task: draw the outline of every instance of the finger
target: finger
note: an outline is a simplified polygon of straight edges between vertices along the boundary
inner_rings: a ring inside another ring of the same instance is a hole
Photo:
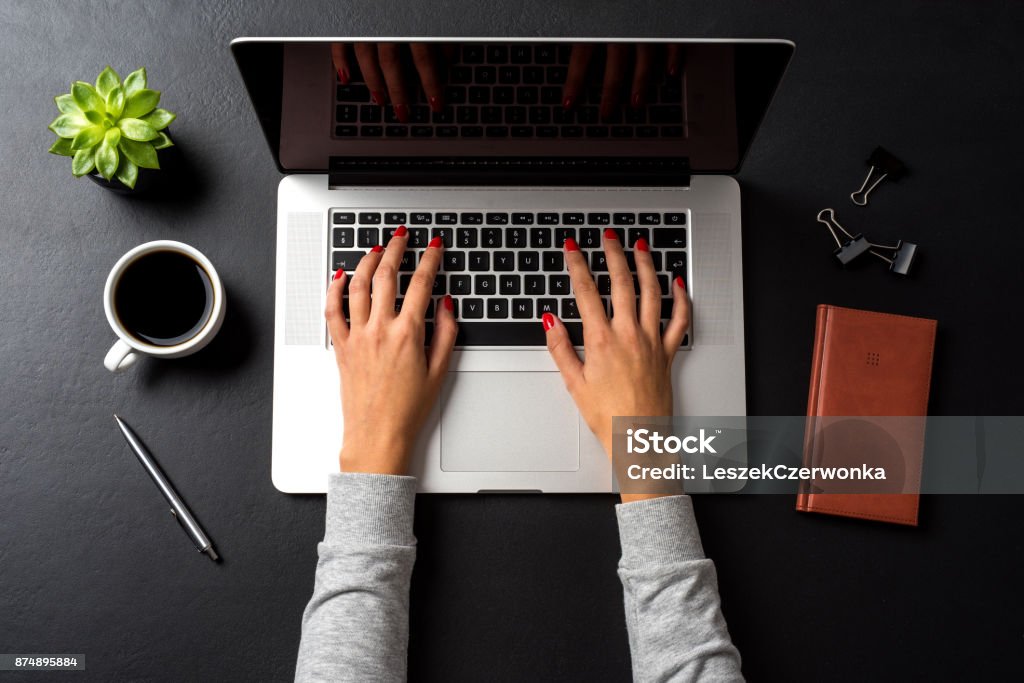
[[[436,304],[435,326],[428,353],[428,378],[433,385],[439,387],[447,372],[452,351],[455,345],[458,327],[454,315],[454,305],[450,295],[445,295]]]
[[[409,120],[409,98],[405,83],[405,79],[400,50],[400,46],[396,43],[380,43],[379,48],[379,54],[380,64],[386,83],[389,95],[396,117],[401,122],[406,124]]]
[[[387,245],[372,278],[372,309],[370,313],[370,319],[383,321],[395,318],[395,304],[397,285],[397,278],[408,237],[407,228],[403,225],[397,228]]]
[[[626,79],[627,70],[630,56],[631,46],[627,44],[615,43],[608,45],[601,99],[600,112],[601,117],[606,119],[612,116],[619,104]]]
[[[652,339],[656,339],[660,332],[660,313],[662,293],[648,243],[643,237],[636,241],[633,249],[640,288],[640,306],[638,318],[641,327]]]
[[[350,326],[355,327],[365,325],[369,318],[371,309],[371,280],[383,253],[383,249],[380,245],[376,245],[360,259],[355,271],[349,279],[348,283],[350,318]]]
[[[666,327],[663,339],[669,363],[671,362],[690,326],[691,308],[690,300],[683,281],[678,275],[672,283],[673,306],[672,315]]]
[[[587,72],[594,49],[593,43],[579,43],[572,46],[566,80],[563,90],[563,108],[567,110],[572,109],[580,97],[585,87]]]
[[[666,55],[666,73],[671,77],[676,77],[681,73],[683,57],[682,46],[678,44],[669,44]]]
[[[647,90],[653,81],[654,59],[654,46],[645,44],[637,47],[636,61],[634,68],[630,104],[633,109],[639,109],[645,105]]]
[[[348,57],[348,46],[343,43],[332,43],[331,47],[333,64],[341,84],[345,85],[349,84],[351,77],[351,67]]]
[[[347,339],[349,329],[345,319],[343,308],[343,300],[345,285],[348,279],[344,269],[339,269],[334,275],[328,290],[325,311],[325,316],[330,336],[336,347]]]
[[[574,239],[569,238],[565,240],[564,246],[566,261],[578,310],[583,323],[585,336],[587,329],[600,329],[607,326],[607,318],[604,306],[584,256]]]
[[[610,228],[605,230],[603,239],[605,257],[611,281],[611,294],[613,319],[611,324],[616,325],[629,324],[636,325],[636,295],[632,276],[623,249],[616,232]]]
[[[383,106],[387,100],[387,86],[379,64],[377,43],[356,43],[354,47],[355,54],[364,80],[370,92],[372,103]]]
[[[545,313],[542,317],[542,324],[545,331],[547,347],[551,356],[557,367],[569,392],[573,393],[578,385],[583,381],[583,365],[570,339],[565,327],[557,317],[550,313]]]
[[[444,107],[443,94],[443,87],[438,74],[438,70],[433,46],[425,43],[412,43],[410,47],[416,69],[419,75],[420,81],[432,112],[442,112]]]
[[[401,315],[406,316],[413,316],[423,321],[428,304],[431,298],[435,277],[440,266],[442,247],[442,237],[434,237],[421,257],[419,264],[412,277],[404,299]]]

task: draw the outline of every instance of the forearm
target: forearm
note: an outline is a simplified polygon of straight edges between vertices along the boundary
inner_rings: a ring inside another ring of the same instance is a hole
[[[690,498],[686,496],[670,496],[618,505],[617,512],[622,548],[619,575],[623,585],[627,626],[633,663],[634,679],[639,682],[675,680],[742,680],[739,653],[733,645],[721,609],[714,564],[704,556]]]
[[[409,583],[415,558],[415,539],[412,532],[413,512],[416,482],[412,477],[346,473],[331,475],[328,489],[325,539],[318,547],[319,558],[313,595],[303,615],[301,640],[296,671],[296,681],[404,681],[406,676],[408,636]]]

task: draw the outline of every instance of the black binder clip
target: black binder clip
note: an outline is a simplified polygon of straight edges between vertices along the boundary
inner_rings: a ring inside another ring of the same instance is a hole
[[[863,235],[852,235],[836,221],[834,209],[827,208],[820,211],[817,216],[817,221],[825,225],[829,230],[837,245],[834,255],[845,266],[856,258],[870,249],[872,245]],[[840,239],[837,230],[846,236],[846,240]]]
[[[870,169],[864,181],[859,189],[850,195],[851,200],[858,206],[866,206],[868,202],[868,195],[885,179],[896,181],[907,174],[907,168],[902,162],[885,149],[879,146],[872,153],[866,162]]]
[[[914,261],[918,244],[900,241],[894,246],[884,245],[873,243],[860,234],[854,235],[847,231],[836,219],[834,210],[830,207],[820,211],[817,216],[817,221],[825,225],[829,230],[837,245],[834,255],[844,266],[863,253],[868,252],[889,264],[890,272],[901,275],[907,275]],[[891,252],[891,256],[887,256],[882,252]],[[840,238],[839,233],[845,236],[845,240]]]

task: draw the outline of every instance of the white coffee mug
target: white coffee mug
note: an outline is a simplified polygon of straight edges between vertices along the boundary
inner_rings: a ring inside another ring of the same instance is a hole
[[[197,352],[210,342],[222,326],[226,308],[224,287],[213,265],[206,256],[193,247],[177,241],[161,240],[142,244],[125,253],[116,263],[107,278],[104,293],[104,308],[108,322],[118,338],[104,358],[104,367],[113,372],[119,372],[133,365],[140,355],[146,355],[163,358],[178,358]],[[202,328],[181,343],[168,346],[159,346],[146,343],[131,335],[115,314],[114,297],[120,278],[129,265],[142,256],[158,251],[171,251],[184,254],[199,264],[208,274],[213,292],[213,300],[208,318]]]

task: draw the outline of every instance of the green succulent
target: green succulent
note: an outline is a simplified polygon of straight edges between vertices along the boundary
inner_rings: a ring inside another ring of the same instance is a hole
[[[54,97],[61,114],[47,127],[59,137],[48,151],[54,154],[72,157],[72,174],[78,178],[95,170],[108,181],[115,177],[128,188],[135,188],[139,168],[159,169],[157,150],[172,146],[172,141],[163,130],[177,117],[174,113],[157,107],[162,93],[147,88],[146,70],[142,68],[132,72],[123,81],[111,67],[107,66],[98,76],[94,85],[79,80],[72,84],[70,93]]]

